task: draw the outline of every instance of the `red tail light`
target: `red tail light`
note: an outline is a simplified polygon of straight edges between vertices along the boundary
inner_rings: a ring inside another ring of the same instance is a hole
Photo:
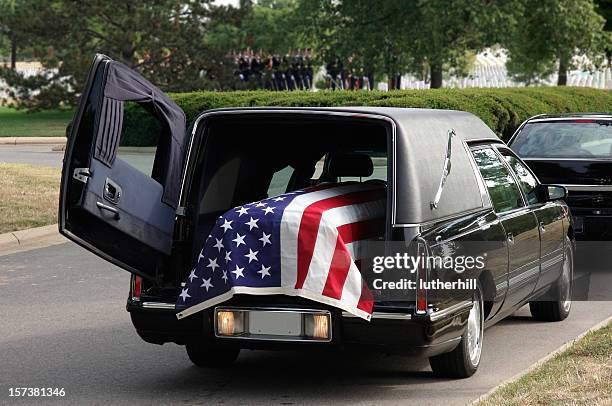
[[[416,303],[416,314],[426,314],[427,310],[427,290],[423,288],[424,284],[422,283],[427,281],[426,254],[426,246],[421,241],[418,245],[417,253],[419,260],[419,265],[417,271]]]
[[[131,295],[132,300],[139,301],[141,296],[142,290],[142,278],[138,276],[132,274]]]

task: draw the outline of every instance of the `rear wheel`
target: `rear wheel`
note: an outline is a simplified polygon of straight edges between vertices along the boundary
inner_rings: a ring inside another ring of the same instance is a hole
[[[482,348],[484,319],[484,306],[482,289],[479,282],[477,288],[474,294],[473,305],[470,311],[466,330],[462,336],[460,342],[454,350],[448,353],[442,354],[429,358],[430,365],[434,373],[440,376],[454,378],[465,378],[474,374],[479,366]]]
[[[193,344],[193,343],[186,344],[186,350],[189,358],[197,367],[207,367],[216,368],[227,367],[233,364],[236,360],[240,352],[239,348],[222,347],[214,344],[202,343]]]
[[[539,301],[533,301],[529,303],[530,311],[532,315],[536,320],[553,322],[557,321],[561,321],[568,317],[571,309],[572,295],[573,265],[573,252],[571,246],[571,241],[567,238],[566,244],[562,273],[549,292]]]

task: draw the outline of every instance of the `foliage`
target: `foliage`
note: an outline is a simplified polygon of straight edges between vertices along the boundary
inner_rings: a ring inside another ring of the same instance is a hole
[[[525,9],[531,11],[524,15],[520,29],[514,30],[507,43],[510,57],[508,65],[509,73],[519,80],[530,82],[536,82],[548,75],[558,66],[559,80],[560,86],[565,84],[567,71],[574,67],[572,58],[576,55],[584,55],[593,64],[580,67],[584,69],[589,69],[601,64],[605,48],[612,40],[612,36],[603,30],[605,19],[597,13],[593,0],[525,0]]]
[[[230,23],[240,18],[239,10],[227,7],[210,5],[211,0],[160,0],[153,2],[142,0],[91,0],[84,2],[73,0],[22,0],[18,12],[0,14],[0,24],[28,40],[46,71],[30,79],[6,69],[0,70],[0,74],[15,91],[11,96],[16,99],[21,107],[32,108],[44,108],[75,104],[78,91],[83,88],[84,73],[94,53],[105,53],[135,69],[167,91],[188,91],[198,89],[223,89],[233,82],[232,71],[225,67],[232,64],[227,58],[227,49],[217,49],[207,35],[221,29],[216,22]]]
[[[449,109],[468,111],[478,116],[506,141],[523,120],[531,116],[542,113],[578,112],[583,111],[610,111],[612,104],[612,92],[585,88],[542,88],[465,89],[437,89],[427,90],[340,92],[326,91],[316,92],[271,92],[267,91],[178,93],[170,95],[185,112],[190,123],[201,112],[216,108],[234,107],[279,106],[295,107],[300,106],[320,107],[341,106],[380,106]],[[126,145],[148,146],[156,144],[154,126],[152,121],[144,110],[129,105],[126,110],[122,143]]]
[[[443,71],[452,69],[464,71],[469,51],[478,51],[489,45],[495,44],[505,33],[514,29],[521,9],[519,0],[508,0],[491,1],[483,0],[420,0],[409,4],[401,0],[390,0],[378,2],[374,8],[371,1],[365,0],[337,1],[333,0],[300,0],[300,15],[307,19],[306,31],[315,48],[327,61],[337,56],[345,60],[352,56],[355,60],[354,64],[362,67],[366,73],[384,73],[390,78],[409,72],[431,79],[431,87],[441,87]],[[392,87],[396,87],[398,83],[391,83]]]

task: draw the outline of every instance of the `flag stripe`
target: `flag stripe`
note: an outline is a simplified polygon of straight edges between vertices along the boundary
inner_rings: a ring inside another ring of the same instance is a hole
[[[309,205],[304,211],[300,224],[298,235],[298,247],[297,278],[295,287],[299,289],[303,286],[305,280],[311,263],[320,224],[320,221],[324,211],[334,208],[366,202],[384,197],[384,191],[378,190],[369,190],[371,191],[349,193],[325,199]]]

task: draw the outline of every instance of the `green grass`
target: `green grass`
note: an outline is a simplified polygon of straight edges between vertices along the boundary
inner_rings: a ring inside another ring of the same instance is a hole
[[[18,110],[8,107],[0,106],[0,137],[28,137],[39,136],[43,137],[48,136],[65,136],[65,130],[73,115],[73,110],[54,110],[31,113],[22,110]]]
[[[483,402],[479,402],[476,406],[511,405],[524,406],[547,405],[612,405],[612,322],[601,329],[591,332],[562,352],[519,379],[504,386],[499,389]]]
[[[61,169],[21,164],[0,163],[0,233],[8,232],[57,223],[57,212],[59,188]]]

